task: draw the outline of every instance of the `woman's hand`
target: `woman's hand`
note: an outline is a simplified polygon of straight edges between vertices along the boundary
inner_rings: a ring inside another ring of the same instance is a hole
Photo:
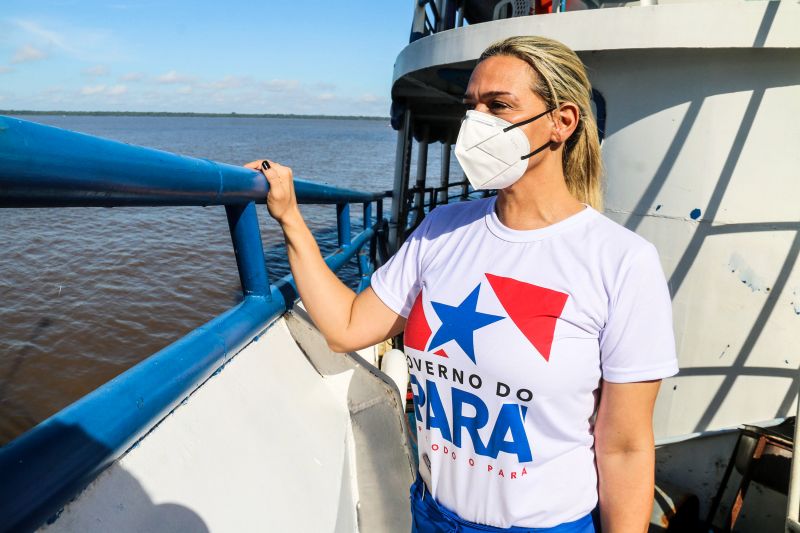
[[[300,214],[294,189],[292,169],[269,160],[257,160],[244,165],[245,167],[262,172],[268,181],[269,185],[269,191],[267,197],[267,207],[270,215],[278,222],[283,225],[287,218],[295,214]],[[270,168],[266,171],[262,166],[264,161],[268,162]]]
[[[373,345],[397,334],[403,330],[405,319],[393,311],[369,288],[357,295],[337,278],[324,261],[314,238],[300,214],[294,189],[292,169],[268,160],[270,168],[265,171],[262,167],[263,160],[257,160],[243,166],[264,173],[270,186],[267,198],[267,205],[270,215],[280,223],[284,233],[289,262],[299,294],[307,311],[334,351],[346,352]]]

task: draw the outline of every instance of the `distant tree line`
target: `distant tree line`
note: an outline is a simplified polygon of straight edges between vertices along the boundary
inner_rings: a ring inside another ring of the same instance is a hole
[[[204,113],[182,112],[148,112],[126,111],[65,111],[59,110],[45,111],[23,110],[0,110],[0,114],[5,115],[52,115],[85,116],[130,116],[153,117],[201,117],[224,118],[267,118],[290,119],[323,119],[346,120],[371,120],[388,121],[390,117],[351,115],[317,115],[295,114],[271,114],[233,113]]]

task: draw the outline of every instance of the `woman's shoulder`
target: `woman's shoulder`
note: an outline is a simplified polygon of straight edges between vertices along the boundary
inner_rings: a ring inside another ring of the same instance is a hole
[[[493,202],[494,197],[486,198],[440,205],[431,210],[423,220],[422,225],[425,233],[429,238],[442,235],[444,233],[449,233],[454,229],[468,226],[470,224],[483,219]]]
[[[437,206],[428,214],[437,217],[460,217],[476,215],[482,216],[486,214],[487,210],[494,202],[496,198],[492,196],[490,197],[466,201],[444,204]]]
[[[587,237],[596,245],[603,256],[612,261],[620,263],[627,262],[638,256],[646,254],[651,254],[659,255],[655,245],[645,237],[641,235],[610,218],[605,214],[596,210]]]

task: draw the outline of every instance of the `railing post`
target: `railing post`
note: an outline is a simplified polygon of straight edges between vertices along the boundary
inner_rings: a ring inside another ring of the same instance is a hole
[[[447,142],[442,143],[441,162],[441,179],[440,184],[442,188],[439,193],[438,204],[447,204],[448,200],[450,163],[451,149],[451,143]]]
[[[427,170],[428,152],[429,143],[428,140],[428,127],[425,125],[422,139],[418,144],[417,165],[415,191],[414,203],[415,215],[414,221],[412,226],[415,227],[421,222],[425,215],[424,210],[425,187]]]
[[[363,291],[369,284],[371,275],[374,267],[374,262],[370,259],[372,258],[375,240],[374,234],[369,243],[361,248],[358,253],[358,267],[360,279],[358,292]],[[363,229],[366,230],[371,226],[371,203],[363,203]],[[364,250],[365,246],[369,246],[369,250]]]
[[[368,281],[372,269],[376,263],[371,259],[375,256],[373,252],[377,231],[370,240],[367,251],[362,249],[359,255],[359,272],[362,278],[362,283],[365,275]],[[364,231],[371,227],[372,227],[372,204],[369,202],[363,204],[363,229]]]
[[[225,208],[241,283],[244,297],[251,295],[263,296],[271,300],[267,272],[255,203],[251,201],[245,204],[226,205]]]
[[[372,206],[370,202],[365,202],[363,205],[363,229],[365,230],[371,226],[371,216]]]
[[[418,39],[424,37],[426,33],[425,28],[426,13],[425,8],[426,2],[422,2],[415,0],[414,3],[414,9],[411,32],[409,39],[409,43],[413,42]]]
[[[402,126],[398,133],[397,148],[395,160],[396,161],[391,212],[389,227],[389,248],[390,252],[396,251],[405,239],[405,231],[407,222],[406,199],[410,171],[411,151],[413,142],[411,134],[412,124],[412,114],[407,108],[404,112]]]
[[[351,242],[350,208],[348,203],[341,203],[336,205],[337,213],[337,222],[338,244],[341,249],[350,246]]]
[[[376,201],[376,231],[371,241],[370,248],[370,262],[374,267],[378,267],[378,247],[385,243],[387,236],[385,233],[385,227],[383,223],[383,198]]]
[[[443,0],[440,9],[442,19],[438,31],[445,31],[454,28],[455,26],[457,7],[457,2],[453,0]]]

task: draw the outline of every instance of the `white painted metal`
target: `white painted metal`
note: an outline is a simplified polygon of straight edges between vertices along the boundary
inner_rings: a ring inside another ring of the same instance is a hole
[[[360,531],[409,531],[407,489],[413,477],[405,441],[402,406],[393,399],[387,384],[375,376],[373,388],[363,382],[370,371],[343,355],[326,352],[314,356],[340,359],[337,373],[326,373],[315,367],[296,342],[282,318],[236,356],[77,497],[45,531],[113,531],[117,533],[137,531],[215,531],[358,532],[365,522],[382,526]],[[369,407],[352,408],[353,394],[372,398],[373,407],[391,400],[397,412],[395,417],[381,415],[385,422],[375,430],[379,445],[364,448],[351,420]],[[388,479],[376,496],[374,482],[365,488],[373,493],[365,493],[362,480],[370,477],[375,477]]]
[[[378,361],[379,357],[378,353],[377,346],[372,346],[355,352],[366,361],[378,369]]]
[[[656,243],[670,285],[681,374],[664,382],[656,412],[657,437],[673,436],[790,415],[794,412],[796,370],[800,364],[800,354],[796,350],[800,317],[795,308],[800,292],[800,270],[795,267],[800,247],[800,203],[800,181],[796,179],[800,153],[782,144],[787,139],[800,139],[800,124],[778,118],[800,111],[800,67],[800,54],[796,51],[699,51],[694,50],[601,52],[585,56],[595,86],[605,97],[608,111],[603,152],[607,170],[606,215]]]
[[[528,16],[467,26],[458,30],[439,33],[410,44],[399,55],[395,63],[393,82],[408,74],[433,65],[447,65],[474,61],[491,42],[512,35],[543,35],[560,40],[579,52],[592,52],[604,50],[661,49],[750,48],[797,48],[800,37],[800,3],[793,1],[776,2],[728,0],[724,2],[701,2],[589,10],[561,13],[556,16]],[[761,28],[765,18],[772,19],[769,28]]]
[[[397,349],[393,349],[384,354],[382,361],[382,365],[381,369],[393,382],[396,386],[399,393],[404,396],[408,386],[409,378],[408,366],[405,354],[401,351]]]

